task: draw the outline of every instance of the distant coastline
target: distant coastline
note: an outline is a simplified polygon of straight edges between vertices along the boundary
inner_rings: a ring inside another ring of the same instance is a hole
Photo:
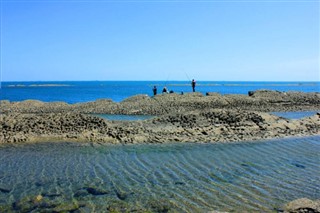
[[[67,87],[72,85],[64,84],[33,84],[29,85],[23,84],[11,84],[7,86],[10,87]]]

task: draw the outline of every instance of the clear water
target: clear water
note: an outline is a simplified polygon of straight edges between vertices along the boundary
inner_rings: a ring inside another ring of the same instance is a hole
[[[130,121],[145,120],[150,119],[155,117],[156,116],[144,115],[123,115],[115,114],[117,115],[109,114],[93,114],[91,115],[96,116],[110,120],[125,121]],[[271,114],[273,114],[277,116],[289,119],[300,119],[302,118],[311,116],[316,114],[318,112],[316,111],[301,111],[297,112],[271,112]]]
[[[303,111],[299,112],[271,112],[271,114],[273,114],[277,116],[289,119],[300,119],[302,118],[311,116],[316,114],[318,112],[316,111]]]
[[[41,194],[48,199],[58,202],[84,202],[88,211],[104,212],[111,205],[116,203],[134,208],[152,208],[154,203],[169,205],[179,212],[204,212],[212,210],[242,212],[251,211],[268,212],[280,207],[285,203],[294,199],[305,197],[312,199],[320,199],[320,136],[272,140],[265,142],[245,142],[229,144],[160,144],[118,146],[104,145],[84,145],[73,143],[47,143],[0,148],[0,188],[5,189],[0,192],[0,206],[10,205],[20,199]],[[83,192],[89,187],[92,193]],[[101,193],[93,192],[92,187]]]
[[[69,103],[85,102],[103,98],[108,98],[118,102],[133,95],[144,94],[153,95],[152,89],[155,84],[158,88],[158,92],[160,92],[164,86],[173,91],[179,93],[192,91],[191,85],[189,81],[89,81],[79,82],[75,81],[59,82],[42,82],[5,82],[1,83],[0,94],[0,100],[20,101],[28,99],[34,99],[48,102],[55,101],[63,101]],[[265,89],[283,91],[320,92],[320,82],[230,82],[198,81],[197,84],[196,91],[204,93],[209,92],[218,92],[222,94],[248,94],[248,91],[253,90]]]
[[[95,116],[110,120],[125,121],[130,121],[145,120],[150,119],[156,116],[142,115],[123,115],[115,114],[117,115],[109,114],[93,114],[91,115]]]

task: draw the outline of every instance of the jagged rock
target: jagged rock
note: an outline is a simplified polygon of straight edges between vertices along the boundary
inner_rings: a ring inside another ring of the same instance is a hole
[[[3,193],[7,193],[11,192],[11,189],[3,187],[4,186],[0,186],[0,192]]]
[[[95,196],[108,194],[110,192],[103,190],[91,187],[86,187],[88,188],[85,188],[89,194],[95,195]]]
[[[202,142],[227,142],[247,140],[253,140],[296,135],[309,135],[320,134],[320,113],[309,117],[298,120],[290,120],[282,118],[266,113],[253,111],[239,110],[205,109],[185,112],[174,112],[143,121],[120,121],[116,122],[110,121],[97,117],[75,112],[59,113],[26,114],[18,113],[0,114],[0,143],[19,143],[37,141],[77,141],[94,142],[117,143],[156,143],[193,141]],[[172,99],[178,95],[173,94]]]
[[[138,95],[130,97],[119,103],[114,102],[109,99],[101,99],[94,101],[85,103],[69,104],[62,102],[43,102],[35,100],[29,100],[18,102],[1,101],[0,113],[57,113],[62,112],[93,113],[116,114],[129,114],[162,115],[172,112],[185,112],[197,110],[220,109],[241,109],[259,111],[294,111],[303,109],[306,110],[320,110],[320,93],[284,92],[265,90],[249,91],[250,96],[242,95],[221,95],[218,93],[207,92],[207,96],[197,92],[193,93],[186,93],[183,95],[173,93],[171,94],[161,94],[151,98],[146,95]]]
[[[284,212],[287,213],[319,213],[320,211],[320,200],[316,200],[314,201],[306,198],[302,198],[290,202],[285,205],[284,208]]]
[[[102,141],[114,143],[115,142],[125,143],[148,142],[156,141],[159,142],[180,141],[189,141],[193,140],[202,141],[216,141],[217,137],[222,135],[225,140],[234,141],[248,139],[263,138],[266,134],[270,136],[279,136],[308,130],[315,133],[319,132],[319,115],[297,121],[288,121],[269,114],[243,111],[210,110],[208,111],[171,114],[152,119],[148,121],[144,121],[137,125],[133,122],[111,124],[102,119],[78,114],[61,114],[51,115],[47,114],[35,115],[28,115],[22,114],[12,115],[16,121],[19,121],[17,125],[24,125],[23,133],[18,128],[14,129],[9,129],[0,133],[0,136],[8,142],[22,142],[30,140],[35,137],[52,138],[57,137],[66,140]],[[55,124],[48,125],[42,122],[50,118]],[[3,121],[5,127],[12,118],[6,119],[5,115]],[[249,137],[249,133],[255,137]],[[204,139],[199,135],[206,136]],[[51,127],[56,125],[56,129]],[[161,135],[160,139],[157,135]],[[33,120],[29,119],[31,116]]]

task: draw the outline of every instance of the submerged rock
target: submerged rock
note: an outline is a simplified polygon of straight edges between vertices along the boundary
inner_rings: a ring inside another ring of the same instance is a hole
[[[100,195],[104,195],[110,193],[107,191],[95,188],[90,187],[86,187],[88,188],[85,188],[89,194],[96,195],[94,196]]]
[[[90,195],[98,196],[101,195],[105,195],[109,193],[110,192],[100,189],[98,189],[94,187],[85,187],[83,188],[82,188],[78,190],[74,193],[74,197],[82,197]]]
[[[11,192],[11,189],[0,186],[0,192],[3,193],[7,193]]]

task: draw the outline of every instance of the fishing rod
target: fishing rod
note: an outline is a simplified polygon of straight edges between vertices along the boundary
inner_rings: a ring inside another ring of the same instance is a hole
[[[190,83],[191,81],[191,80],[186,72],[184,71],[185,74],[189,81]],[[193,79],[192,82],[193,84]]]
[[[185,74],[189,81],[191,81],[187,73],[184,71]]]
[[[170,73],[169,73],[166,79],[164,86],[167,87],[168,82],[170,75]]]

